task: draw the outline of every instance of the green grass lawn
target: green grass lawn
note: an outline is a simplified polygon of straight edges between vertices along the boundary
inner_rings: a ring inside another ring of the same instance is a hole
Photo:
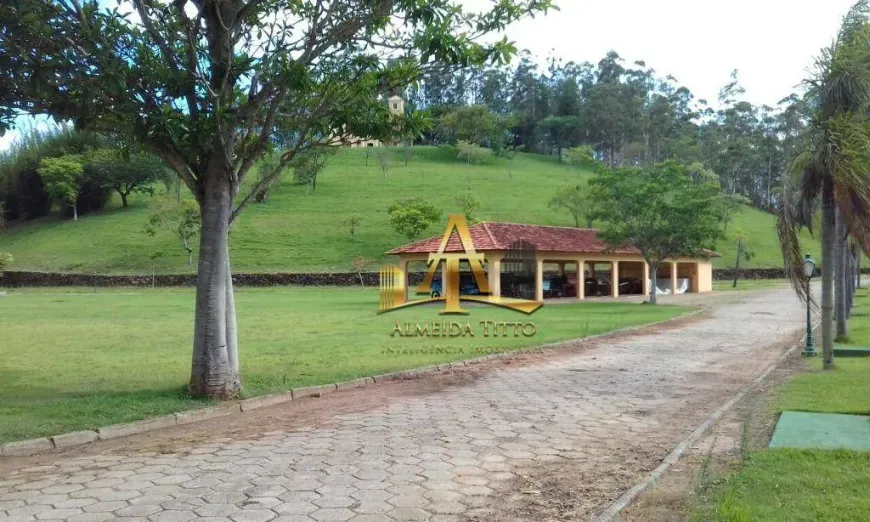
[[[372,152],[366,167],[365,150],[341,149],[318,178],[316,191],[292,184],[292,175],[274,187],[267,204],[252,204],[235,223],[230,239],[234,270],[248,272],[306,272],[351,271],[351,260],[362,255],[375,261],[373,268],[383,259],[383,252],[407,242],[390,227],[387,210],[392,201],[417,195],[427,199],[444,210],[443,223],[431,229],[431,235],[440,235],[448,214],[462,211],[455,198],[471,187],[483,205],[476,217],[487,220],[573,226],[569,213],[548,209],[549,198],[559,189],[587,178],[589,174],[572,169],[547,156],[520,153],[510,167],[506,159],[494,158],[485,164],[471,166],[432,147],[418,147],[407,168],[397,155],[385,179]],[[148,217],[147,196],[132,196],[129,209],[114,203],[100,214],[83,216],[77,223],[53,216],[0,230],[0,251],[10,251],[16,259],[12,269],[98,273],[151,273],[154,252],[167,254],[156,262],[160,273],[193,272],[186,264],[186,256],[173,238],[164,233],[152,238],[142,232]],[[747,244],[756,254],[752,260],[741,264],[751,267],[780,267],[781,258],[772,215],[746,207],[734,217],[728,228],[728,238],[719,243],[717,250],[724,256],[715,260],[717,268],[734,264],[735,235],[738,228],[748,235]],[[363,217],[353,238],[342,222],[353,214]],[[807,235],[803,236],[812,251],[818,251],[817,243]]]
[[[0,298],[0,442],[101,426],[202,406],[182,391],[189,375],[194,301],[192,289],[92,291],[92,289],[30,289]],[[378,297],[375,289],[309,288],[239,289],[236,298],[239,320],[240,355],[246,397],[302,386],[329,383],[482,355],[595,334],[629,326],[665,320],[688,312],[687,308],[598,301],[547,305],[530,317],[496,307],[475,306],[467,319],[476,327],[481,320],[532,321],[538,326],[535,338],[484,338],[479,327],[475,338],[409,338],[389,337],[395,322],[439,320],[438,307],[423,306],[376,316]]]
[[[752,290],[761,290],[787,288],[790,284],[788,280],[784,279],[771,279],[767,280],[750,279],[746,280],[738,280],[737,288],[733,287],[733,280],[713,280],[713,291],[729,291]]]
[[[847,521],[870,520],[870,452],[815,450],[772,449],[754,452],[737,473],[727,479],[712,506],[703,506],[697,518],[729,521]],[[810,361],[810,371],[798,376],[782,388],[775,406],[778,411],[789,410],[854,414],[870,414],[870,358],[842,358],[835,359],[836,369],[822,372],[820,360]],[[857,345],[870,346],[870,315],[856,315],[870,312],[870,298],[860,298],[855,301],[852,318],[849,322],[851,341]],[[868,295],[868,290],[861,290],[861,295]]]

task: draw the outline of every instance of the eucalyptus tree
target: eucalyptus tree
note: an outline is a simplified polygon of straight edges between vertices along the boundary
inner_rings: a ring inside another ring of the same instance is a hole
[[[72,120],[80,127],[129,134],[173,169],[193,194],[202,214],[198,270],[192,371],[189,386],[193,395],[214,398],[234,398],[240,389],[235,312],[228,249],[229,226],[271,176],[246,185],[246,178],[260,158],[273,148],[271,137],[276,130],[287,130],[295,138],[277,163],[282,170],[302,150],[339,141],[342,134],[385,139],[421,123],[419,117],[392,118],[382,97],[415,82],[429,64],[467,66],[506,61],[517,49],[504,38],[484,43],[486,34],[502,32],[512,21],[550,9],[551,0],[502,0],[483,13],[466,12],[456,0],[124,0],[121,9],[108,9],[99,0],[28,0],[0,5],[0,92],[0,117],[7,128],[17,113],[47,114],[61,120]],[[249,194],[240,197],[240,190],[251,185]]]
[[[797,181],[793,182],[787,177],[777,223],[777,227],[786,270],[798,294],[806,299],[808,286],[801,267],[803,259],[798,233],[801,226],[811,227],[813,210],[821,206],[822,266],[822,294],[821,298],[823,361],[825,370],[833,367],[833,330],[835,245],[841,238],[836,237],[837,213],[842,217],[844,229],[857,238],[866,238],[870,223],[870,127],[867,116],[870,100],[870,26],[868,19],[870,9],[866,0],[860,0],[846,15],[836,41],[817,58],[814,75],[806,81],[808,88],[807,101],[811,111],[808,147],[798,154],[792,165]]]

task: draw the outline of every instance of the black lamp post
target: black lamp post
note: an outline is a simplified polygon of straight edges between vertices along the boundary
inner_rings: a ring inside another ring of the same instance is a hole
[[[818,356],[813,343],[810,290],[811,292],[811,280],[815,273],[816,263],[810,254],[806,254],[803,263],[803,270],[806,278],[807,290],[806,294],[807,298],[807,306],[806,343],[801,355],[808,357]]]

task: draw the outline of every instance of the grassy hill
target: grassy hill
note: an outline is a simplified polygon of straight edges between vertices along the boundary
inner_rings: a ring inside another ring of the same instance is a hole
[[[252,203],[233,227],[230,239],[233,270],[248,272],[302,272],[351,271],[350,261],[361,255],[380,263],[384,251],[407,242],[391,230],[386,209],[393,201],[417,195],[441,207],[445,215],[461,210],[455,199],[470,187],[483,202],[478,217],[490,220],[555,225],[573,225],[569,214],[548,209],[548,201],[559,188],[589,176],[547,157],[528,154],[518,155],[512,163],[497,157],[487,164],[471,166],[436,148],[417,147],[407,168],[397,152],[385,179],[372,149],[366,166],[366,150],[343,149],[330,159],[329,166],[318,178],[316,191],[292,183],[292,176],[275,186],[267,204]],[[186,255],[169,234],[147,235],[142,232],[148,217],[147,195],[132,198],[128,209],[115,202],[99,214],[83,216],[78,222],[51,217],[20,224],[0,232],[0,251],[10,251],[16,259],[12,269],[54,271],[116,273],[151,273],[153,253],[164,252],[155,265],[159,273],[193,272],[194,268],[186,265]],[[736,215],[728,230],[729,239],[722,241],[717,250],[724,255],[714,262],[718,268],[733,265],[736,246],[732,236],[738,228],[748,234],[748,245],[757,254],[747,267],[777,267],[782,264],[774,229],[774,216],[747,207]],[[343,221],[353,214],[363,217],[353,238]],[[818,242],[806,235],[810,250],[818,253]],[[432,236],[441,232],[433,226]]]

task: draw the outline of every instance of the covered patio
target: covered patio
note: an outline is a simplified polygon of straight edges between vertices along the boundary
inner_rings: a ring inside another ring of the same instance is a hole
[[[617,297],[627,295],[648,295],[652,281],[649,267],[635,247],[609,249],[593,229],[588,229],[493,222],[484,222],[468,227],[476,252],[484,254],[490,292],[495,297],[514,297],[542,301],[546,299],[572,297],[580,300],[595,297]],[[659,295],[712,291],[712,257],[719,257],[715,252],[709,252],[707,257],[699,258],[682,257],[669,260],[660,266],[657,273]],[[398,256],[400,268],[407,279],[409,272],[424,271],[430,253],[438,252],[442,237],[433,237],[391,250],[387,254]],[[474,294],[476,288],[466,263],[459,287],[463,294]],[[463,252],[461,244],[455,234],[448,243],[446,252]],[[406,300],[412,291],[408,281],[404,281]],[[433,292],[440,288],[433,285]]]

